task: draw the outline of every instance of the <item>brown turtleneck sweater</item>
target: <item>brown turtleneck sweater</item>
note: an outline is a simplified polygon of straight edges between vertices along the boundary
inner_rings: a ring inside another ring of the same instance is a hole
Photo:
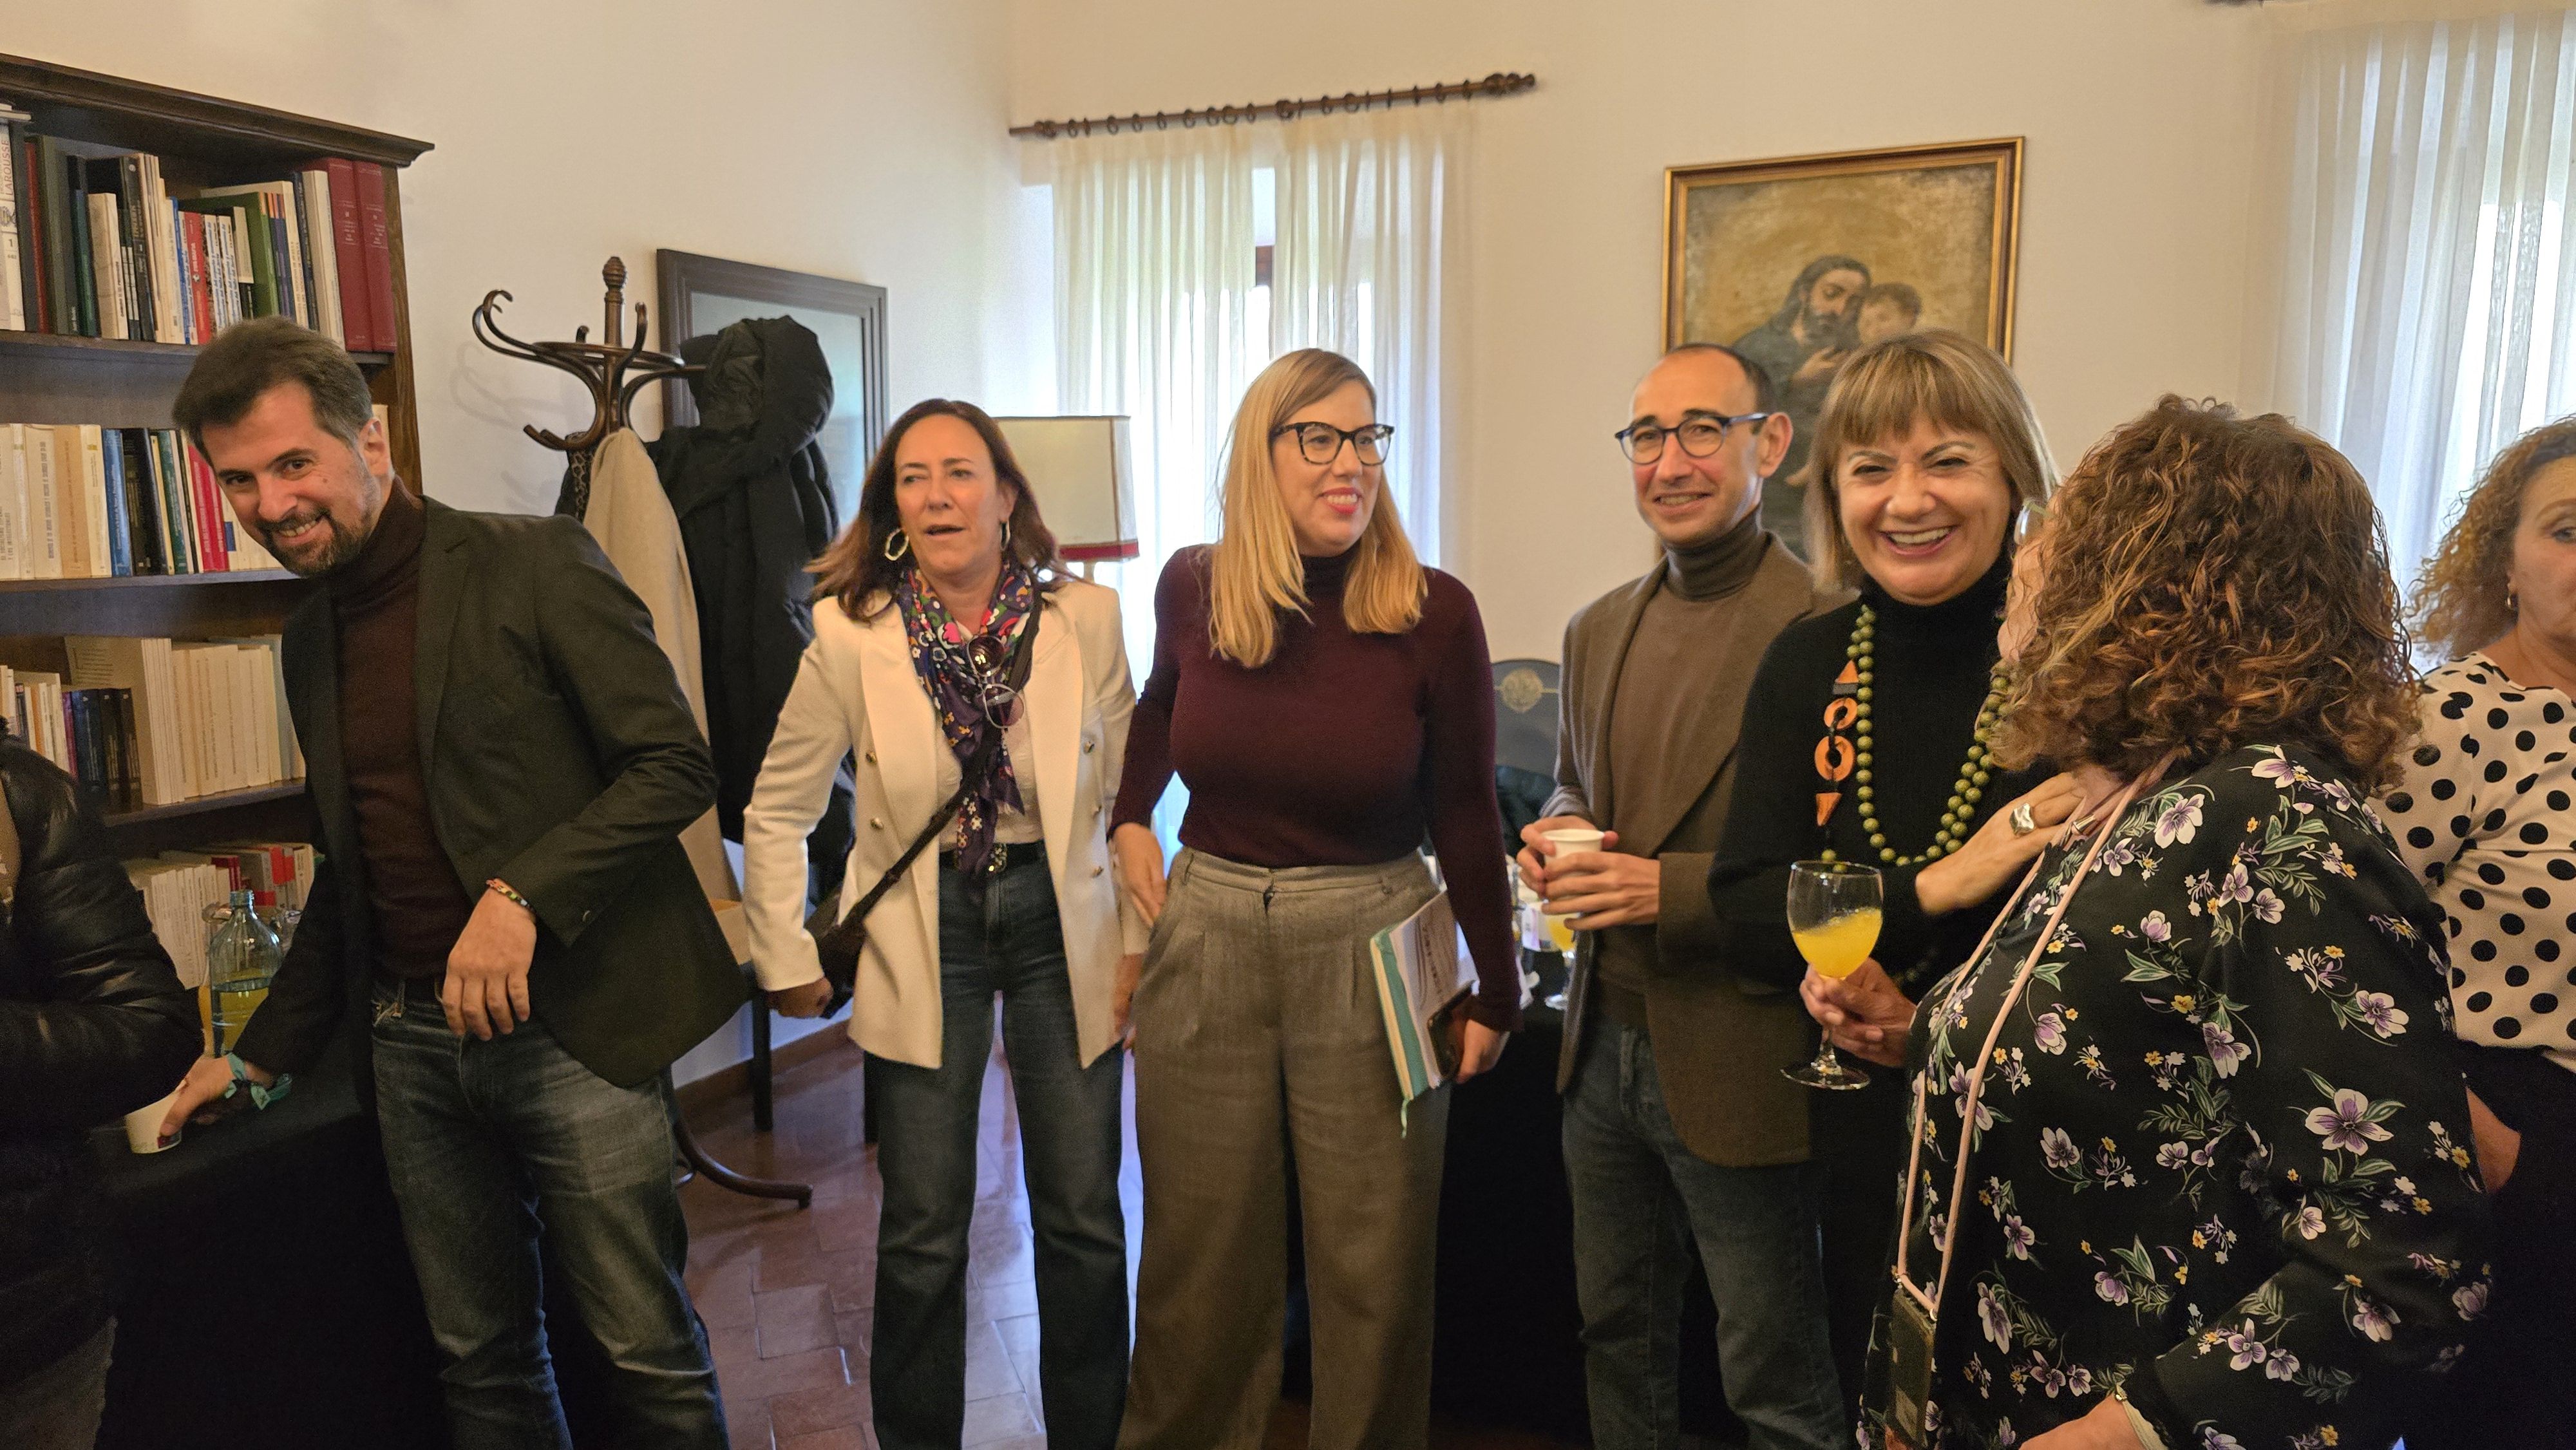
[[[415,676],[421,554],[426,532],[426,510],[399,484],[390,490],[374,531],[357,555],[325,579],[338,629],[339,706],[343,763],[366,871],[381,976],[427,979],[441,974],[474,906],[436,835],[419,747]]]
[[[1711,665],[1751,672],[1757,660],[1713,661],[1707,643],[1722,636],[1732,598],[1751,582],[1769,544],[1758,511],[1718,538],[1686,549],[1667,547],[1658,589],[1641,614],[1613,692],[1607,738],[1618,781],[1612,818],[1598,823],[1603,829],[1631,836],[1632,817],[1648,802],[1662,800],[1676,788],[1671,776],[1688,766],[1671,751],[1673,721],[1685,714],[1685,702],[1709,692]],[[1658,956],[1654,926],[1622,926],[1603,930],[1596,963],[1603,1012],[1612,1020],[1644,1028],[1643,993]]]

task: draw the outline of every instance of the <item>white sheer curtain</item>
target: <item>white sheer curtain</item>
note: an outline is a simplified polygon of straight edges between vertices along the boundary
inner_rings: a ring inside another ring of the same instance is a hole
[[[2576,11],[2322,31],[2297,42],[2288,59],[2288,226],[2276,377],[2283,408],[2342,448],[2372,483],[2388,526],[2392,564],[2407,583],[2485,462],[2516,434],[2576,407],[2576,246],[2567,234],[2570,175],[2576,172]]]
[[[1378,392],[1380,420],[1396,427],[1385,475],[1389,490],[1425,562],[1441,561],[1448,486],[1460,476],[1464,440],[1455,422],[1468,350],[1464,340],[1467,152],[1473,108],[1460,103],[1302,116],[1281,127],[1271,308],[1273,352],[1311,346],[1342,352],[1367,371]]]
[[[1053,143],[1058,399],[1064,414],[1125,414],[1131,420],[1141,557],[1116,569],[1131,657],[1140,684],[1151,659],[1153,586],[1170,554],[1213,537],[1214,485],[1233,411],[1263,354],[1248,331],[1247,308],[1255,284],[1252,127],[1237,124],[1067,138]]]

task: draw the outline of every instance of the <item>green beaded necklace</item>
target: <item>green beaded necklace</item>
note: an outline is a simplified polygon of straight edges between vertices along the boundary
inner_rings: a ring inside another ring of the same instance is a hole
[[[1889,843],[1874,807],[1872,706],[1876,612],[1871,605],[1861,605],[1845,655],[1857,666],[1856,716],[1852,724],[1857,748],[1856,800],[1861,826],[1882,864],[1904,867],[1928,864],[1949,854],[1967,841],[1985,788],[1990,783],[1993,759],[1989,743],[2008,684],[2008,669],[2000,659],[1992,668],[1989,689],[1977,716],[1971,745],[1947,802],[1932,844],[1921,853],[1901,857]],[[1820,854],[1825,861],[1837,860],[1837,854],[1829,848]]]

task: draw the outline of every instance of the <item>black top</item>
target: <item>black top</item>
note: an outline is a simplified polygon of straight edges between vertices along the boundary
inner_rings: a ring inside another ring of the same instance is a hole
[[[471,915],[479,889],[470,892],[459,879],[438,838],[420,754],[415,678],[421,548],[427,530],[424,506],[405,489],[391,489],[374,531],[356,556],[325,580],[338,629],[341,744],[350,802],[355,814],[378,946],[377,970],[394,978],[438,978]]]
[[[1747,702],[1732,800],[1709,886],[1715,910],[1729,928],[1730,967],[1749,978],[1793,988],[1806,971],[1785,923],[1785,897],[1789,866],[1832,848],[1844,860],[1879,866],[1885,875],[1885,912],[1875,960],[1913,997],[1971,953],[2005,894],[1937,920],[1924,916],[1913,887],[1922,866],[1889,867],[1868,844],[1850,780],[1826,827],[1816,826],[1816,794],[1833,787],[1817,773],[1816,754],[1833,680],[1843,666],[1855,621],[1864,602],[1877,611],[1872,707],[1874,806],[1890,846],[1906,857],[1929,847],[1974,736],[1975,720],[1989,689],[2011,556],[2009,550],[1970,590],[1938,605],[1922,608],[1895,601],[1872,581],[1856,602],[1785,629],[1764,655]],[[1995,773],[1983,790],[1970,830],[2048,777],[2054,769],[2041,762],[2026,770]]]

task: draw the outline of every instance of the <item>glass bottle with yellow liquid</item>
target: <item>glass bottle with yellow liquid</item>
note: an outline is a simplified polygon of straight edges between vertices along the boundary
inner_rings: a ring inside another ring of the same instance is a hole
[[[1787,920],[1799,952],[1819,975],[1836,979],[1847,977],[1869,958],[1882,928],[1883,880],[1877,869],[1837,861],[1801,861],[1792,866],[1787,892]],[[1848,1090],[1866,1086],[1869,1077],[1844,1065],[1827,1039],[1811,1062],[1782,1070],[1789,1079],[1819,1089]]]

